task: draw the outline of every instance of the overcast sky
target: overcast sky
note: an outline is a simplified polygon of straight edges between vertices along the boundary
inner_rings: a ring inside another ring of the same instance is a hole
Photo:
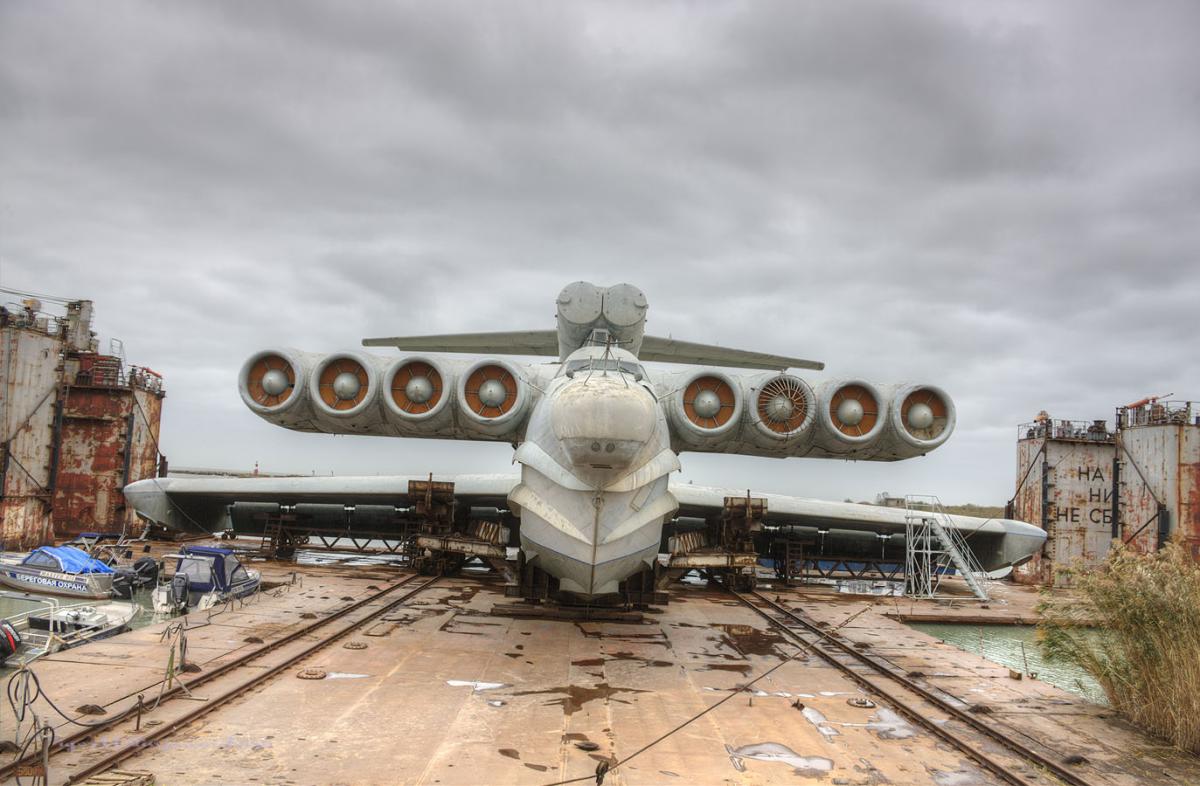
[[[805,375],[812,383],[845,375],[940,384],[957,400],[959,428],[947,445],[926,457],[890,465],[684,454],[684,476],[699,482],[829,498],[869,499],[880,491],[940,494],[944,501],[1002,504],[1014,488],[1015,427],[1045,408],[1058,418],[1111,418],[1114,406],[1155,393],[1200,398],[1197,338],[1200,275],[1200,2],[867,3],[597,3],[63,2],[0,0],[0,286],[95,300],[99,334],[123,339],[129,361],[162,371],[167,382],[162,444],[172,464],[346,473],[509,471],[508,446],[290,433],[246,411],[236,392],[236,369],[257,348],[283,344],[316,351],[356,348],[364,336],[552,327],[555,295],[570,280],[635,283],[650,299],[650,333],[822,359],[828,370]]]

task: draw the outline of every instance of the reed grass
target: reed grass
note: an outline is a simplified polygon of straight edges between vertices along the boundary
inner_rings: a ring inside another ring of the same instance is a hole
[[[1093,676],[1103,689],[1112,707],[1135,725],[1166,739],[1182,750],[1200,754],[1200,568],[1180,545],[1171,543],[1155,554],[1140,554],[1121,547],[1115,548],[1100,568],[1071,571],[1075,592],[1068,594],[1047,594],[1042,604],[1041,643],[1045,656],[1072,662]]]

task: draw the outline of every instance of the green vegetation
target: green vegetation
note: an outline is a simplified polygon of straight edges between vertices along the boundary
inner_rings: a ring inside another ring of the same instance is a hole
[[[1003,518],[1005,510],[1004,506],[982,506],[968,503],[960,505],[948,505],[944,506],[945,511],[950,514],[970,516],[984,518]]]
[[[1114,549],[1101,569],[1075,572],[1072,577],[1076,593],[1051,595],[1042,603],[1042,648],[1047,657],[1073,662],[1093,676],[1105,692],[1112,707],[1135,724],[1170,741],[1183,750],[1200,754],[1200,565],[1192,561],[1184,548],[1173,542],[1157,554],[1139,554],[1123,548]],[[1100,631],[1087,631],[1087,625],[1096,625]]]
[[[985,506],[968,503],[959,505],[942,505],[945,512],[950,514],[970,516],[982,518],[1003,518],[1005,511],[1004,506]],[[863,501],[857,504],[872,505],[886,507],[904,507],[904,498],[887,498],[881,494],[874,502]],[[853,502],[848,497],[844,502]]]

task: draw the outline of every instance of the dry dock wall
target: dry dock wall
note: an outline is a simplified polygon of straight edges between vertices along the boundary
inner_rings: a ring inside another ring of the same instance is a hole
[[[52,452],[55,409],[61,371],[60,360],[63,340],[27,320],[8,319],[7,312],[0,312],[0,421],[0,537],[6,545],[14,542],[37,541],[50,536],[47,489],[51,486],[49,458]]]
[[[1200,407],[1194,402],[1156,402],[1120,409],[1117,416],[1120,426],[1117,436],[1123,468],[1121,483],[1121,515],[1124,538],[1141,550],[1154,550],[1162,539],[1169,537],[1182,543],[1196,560],[1200,560]]]
[[[1042,527],[1049,535],[1041,553],[1013,571],[1018,582],[1070,586],[1070,569],[1087,569],[1104,561],[1116,538],[1138,551],[1152,553],[1172,538],[1183,544],[1196,560],[1200,560],[1200,409],[1195,402],[1163,402],[1150,400],[1118,409],[1115,432],[1109,430],[1105,421],[1071,421],[1046,418],[1019,427],[1017,447],[1017,484],[1009,516]]]
[[[5,306],[0,314],[0,538],[5,549],[22,549],[83,531],[116,531],[135,523],[132,511],[126,509],[121,490],[128,482],[156,475],[159,466],[158,435],[164,392],[161,377],[147,369],[125,365],[121,357],[99,354],[91,327],[92,307],[88,300],[69,303],[64,317],[41,314],[39,302],[29,300],[17,307]]]
[[[1013,500],[1013,518],[1042,527],[1048,534],[1041,553],[1014,570],[1014,578],[1022,583],[1069,585],[1071,576],[1060,569],[1095,565],[1107,555],[1112,537],[1114,436],[1100,423],[1050,419],[1020,426],[1017,453],[1017,479],[1020,484]]]

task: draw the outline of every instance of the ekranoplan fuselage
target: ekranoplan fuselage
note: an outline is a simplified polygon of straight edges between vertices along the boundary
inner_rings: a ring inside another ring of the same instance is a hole
[[[363,344],[419,352],[396,359],[351,352],[322,356],[276,348],[253,355],[242,368],[239,385],[244,402],[257,414],[275,424],[301,431],[513,442],[522,477],[507,496],[511,509],[521,517],[520,538],[526,561],[559,578],[561,589],[586,597],[616,592],[619,582],[654,562],[664,525],[679,507],[667,483],[683,451],[890,461],[924,454],[942,444],[954,429],[955,411],[949,396],[932,385],[877,386],[863,379],[826,382],[815,389],[787,369],[823,367],[811,361],[645,336],[647,301],[637,288],[624,284],[606,288],[576,281],[558,295],[557,330],[369,339]],[[502,355],[557,355],[555,363],[519,363]],[[676,364],[664,369],[643,367],[642,360]],[[468,360],[449,353],[470,353],[481,356]]]

